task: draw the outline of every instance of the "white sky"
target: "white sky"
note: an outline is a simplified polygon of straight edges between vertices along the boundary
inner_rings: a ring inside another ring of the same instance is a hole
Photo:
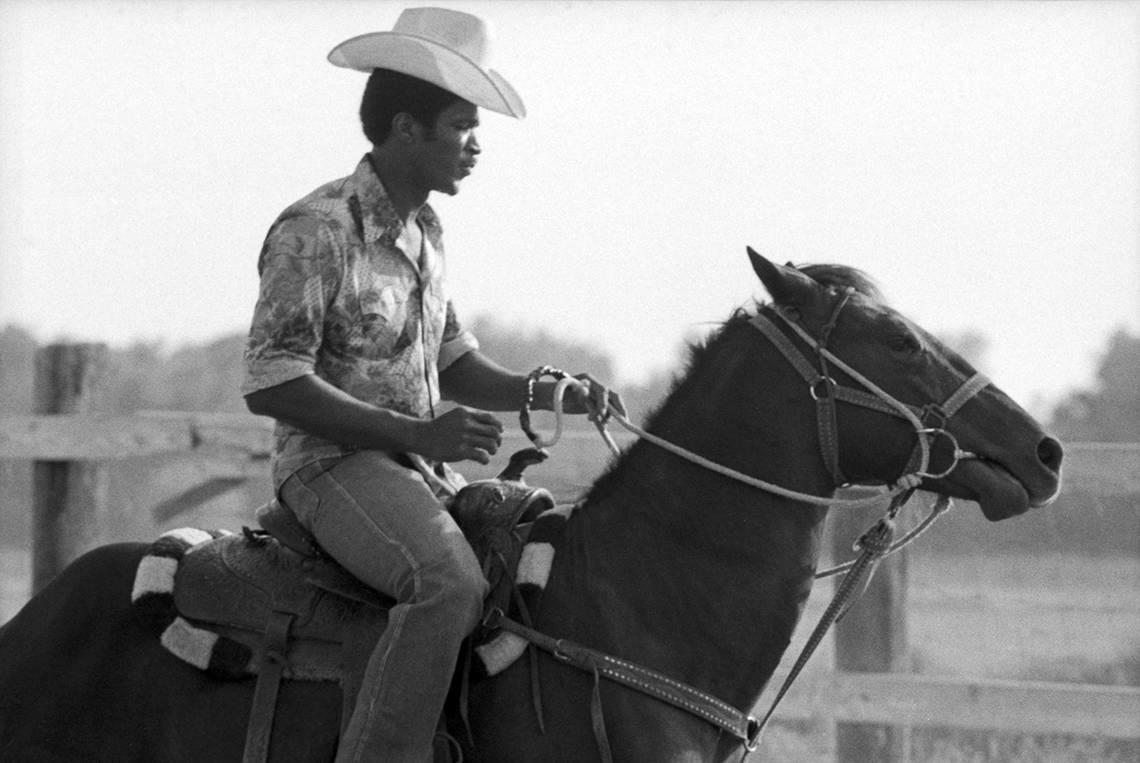
[[[452,294],[462,314],[478,313],[596,343],[613,355],[622,384],[673,364],[680,341],[761,293],[743,255],[747,243],[779,260],[844,262],[871,272],[902,311],[935,332],[981,331],[990,341],[988,370],[1001,386],[1035,411],[1073,387],[1087,385],[1112,329],[1140,330],[1140,2],[681,3],[643,2],[438,2],[484,15],[497,28],[497,67],[522,94],[531,115],[522,122],[484,113],[481,164],[457,197],[434,200],[446,228]],[[367,147],[355,116],[365,76],[325,63],[331,46],[361,32],[390,29],[404,3],[192,0],[153,2],[0,0],[0,324],[17,323],[48,339],[200,341],[247,328],[256,289],[256,259],[265,230],[282,208],[321,183],[348,174]]]

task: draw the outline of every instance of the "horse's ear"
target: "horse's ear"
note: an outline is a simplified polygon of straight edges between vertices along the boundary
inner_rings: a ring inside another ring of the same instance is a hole
[[[746,247],[753,268],[775,303],[787,305],[804,305],[816,293],[816,282],[791,266],[781,266],[772,262],[755,251],[750,247]]]

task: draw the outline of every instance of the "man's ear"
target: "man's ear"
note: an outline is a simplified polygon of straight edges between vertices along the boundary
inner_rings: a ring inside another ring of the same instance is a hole
[[[399,112],[392,118],[391,129],[391,134],[402,142],[410,142],[414,140],[421,128],[418,121],[408,112]]]
[[[802,306],[808,304],[818,290],[816,282],[790,265],[782,266],[774,263],[758,253],[750,247],[746,249],[754,271],[760,279],[776,304],[788,306]]]

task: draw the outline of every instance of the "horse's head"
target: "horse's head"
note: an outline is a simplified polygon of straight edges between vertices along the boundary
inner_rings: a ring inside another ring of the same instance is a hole
[[[835,437],[834,456],[824,453],[838,482],[875,483],[894,482],[905,474],[921,472],[923,489],[979,502],[986,518],[997,521],[1052,502],[1059,490],[1062,448],[1031,416],[954,352],[926,331],[882,303],[868,279],[856,270],[833,265],[802,269],[777,265],[748,249],[753,268],[774,300],[771,320],[761,316],[758,326],[786,349],[782,351],[805,378],[805,395],[817,400],[820,417],[835,419],[822,425],[824,431],[833,426]]]

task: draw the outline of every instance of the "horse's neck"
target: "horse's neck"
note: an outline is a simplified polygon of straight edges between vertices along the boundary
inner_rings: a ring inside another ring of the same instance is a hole
[[[780,498],[688,462],[649,443],[639,441],[606,478],[607,485],[593,491],[571,522],[570,551],[577,569],[571,578],[595,632],[589,633],[632,660],[642,658],[732,702],[752,702],[776,666],[806,599],[818,553],[824,510]],[[670,400],[653,421],[658,433],[715,461],[781,486],[820,495],[830,492],[830,482],[816,450],[812,413],[774,393],[766,410],[749,412],[763,422],[762,430],[742,438],[739,413],[718,408],[699,383],[689,393],[695,400]],[[772,358],[774,375],[782,370],[782,361]]]

